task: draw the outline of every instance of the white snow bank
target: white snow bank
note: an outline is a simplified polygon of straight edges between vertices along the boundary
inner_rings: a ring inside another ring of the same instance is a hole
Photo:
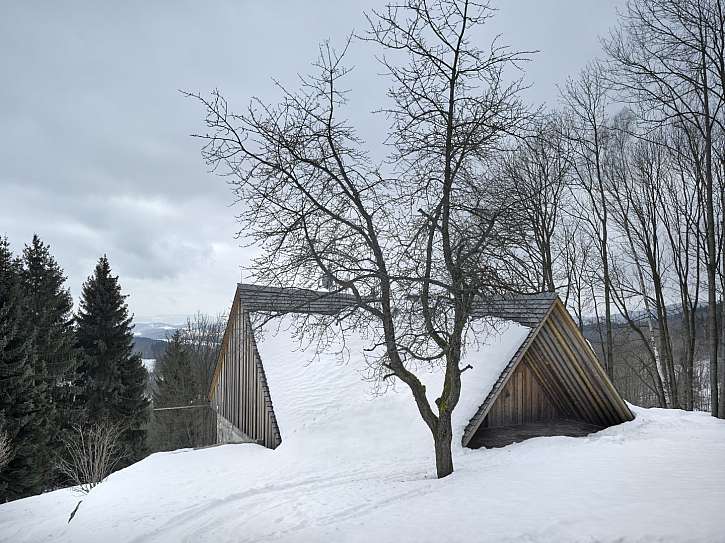
[[[713,543],[725,541],[725,423],[702,413],[635,408],[637,419],[584,438],[541,437],[501,449],[468,451],[456,457],[456,473],[443,480],[434,480],[431,459],[408,454],[404,447],[390,457],[339,462],[334,456],[323,461],[295,462],[257,445],[230,445],[201,450],[160,453],[115,474],[85,497],[72,523],[65,523],[76,501],[64,490],[0,506],[0,541],[18,543],[45,541],[76,542],[328,542],[422,542],[446,540],[452,542],[694,542]]]
[[[495,450],[465,450],[458,446],[462,429],[527,331],[513,325],[492,344],[469,349],[466,360],[475,367],[464,374],[464,391],[455,422],[455,474],[441,481],[434,478],[432,439],[403,386],[380,397],[370,397],[370,385],[358,377],[366,363],[357,354],[344,365],[328,354],[310,362],[309,352],[293,352],[287,332],[267,337],[259,344],[284,441],[275,452],[249,443],[157,454],[114,474],[85,497],[70,525],[67,518],[80,497],[61,491],[0,505],[0,541],[18,543],[45,541],[74,542],[347,542],[564,542],[725,542],[725,423],[701,413],[634,408],[637,419],[584,438],[543,437]],[[426,375],[431,395],[437,393],[440,375]]]

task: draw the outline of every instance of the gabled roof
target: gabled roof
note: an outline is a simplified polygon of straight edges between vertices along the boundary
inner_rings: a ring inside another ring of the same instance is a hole
[[[488,316],[495,317],[516,322],[528,327],[535,327],[546,316],[557,296],[554,292],[532,294],[520,294],[498,297],[481,304],[472,311],[473,318],[482,318]]]
[[[299,288],[276,287],[239,283],[237,289],[237,293],[244,307],[250,312],[261,311],[266,311],[284,313],[301,313],[333,315],[347,307],[354,306],[357,302],[353,295],[339,292],[317,291]]]

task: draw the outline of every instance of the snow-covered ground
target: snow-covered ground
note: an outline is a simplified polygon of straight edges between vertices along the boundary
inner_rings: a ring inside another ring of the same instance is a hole
[[[725,542],[725,423],[701,413],[635,408],[636,420],[584,438],[546,437],[494,450],[465,450],[458,445],[463,426],[482,399],[493,378],[524,337],[527,329],[512,324],[502,335],[488,337],[486,345],[470,348],[467,359],[475,368],[465,373],[464,392],[455,424],[455,474],[441,481],[434,478],[431,438],[403,387],[375,397],[358,373],[365,369],[360,340],[348,341],[350,357],[345,364],[329,353],[313,360],[309,351],[296,350],[288,332],[269,333],[260,347],[284,443],[274,451],[246,444],[156,454],[115,474],[85,497],[65,490],[0,505],[0,542],[139,542],[317,542],[489,542]],[[439,375],[427,375],[432,395]],[[83,499],[72,522],[67,519],[79,500]]]

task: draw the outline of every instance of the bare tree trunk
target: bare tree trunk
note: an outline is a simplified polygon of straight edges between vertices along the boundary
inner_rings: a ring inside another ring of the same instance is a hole
[[[450,475],[454,470],[451,445],[452,445],[452,427],[450,415],[444,417],[440,417],[434,437],[435,455],[437,477],[440,478]]]
[[[708,293],[708,325],[710,368],[711,406],[711,415],[720,416],[718,387],[719,385],[718,360],[719,335],[717,301],[717,256],[714,208],[712,159],[712,127],[709,110],[709,91],[705,91],[704,95],[705,109],[705,121],[706,125],[704,142],[705,146],[705,231],[707,251],[706,262]],[[707,90],[707,71],[704,67],[705,59],[703,52],[703,71],[704,84]]]
[[[637,271],[638,278],[645,306],[650,344],[651,342],[657,375],[657,388],[662,390],[662,403],[661,407],[666,407],[671,404],[671,395],[665,393],[663,385],[666,379],[662,362],[658,347],[652,319],[649,297],[646,290],[642,271],[630,236],[628,231],[628,236],[635,260],[635,264]]]

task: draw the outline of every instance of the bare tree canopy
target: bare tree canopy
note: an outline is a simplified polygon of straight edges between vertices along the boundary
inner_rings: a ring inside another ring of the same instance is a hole
[[[619,28],[615,29],[605,43],[611,82],[621,98],[630,102],[645,128],[672,126],[683,136],[678,142],[679,152],[689,152],[694,168],[692,177],[697,190],[702,222],[696,228],[702,244],[708,302],[708,319],[707,334],[709,343],[711,406],[712,415],[725,417],[725,402],[720,406],[718,388],[725,388],[725,373],[718,366],[723,320],[718,314],[718,292],[723,287],[721,264],[723,248],[723,168],[725,158],[723,142],[725,95],[725,11],[720,0],[631,0],[626,5]]]
[[[298,92],[282,88],[283,101],[273,106],[255,98],[243,113],[235,113],[218,90],[207,97],[192,94],[206,107],[208,134],[198,136],[204,140],[203,156],[211,168],[229,177],[241,206],[242,233],[256,242],[262,251],[250,269],[261,284],[310,287],[324,276],[334,291],[349,291],[357,298],[357,307],[337,317],[344,327],[364,327],[382,351],[373,368],[378,378],[398,378],[410,388],[420,413],[435,439],[437,473],[441,478],[453,472],[451,452],[451,414],[459,401],[462,369],[460,363],[472,307],[477,300],[518,285],[509,254],[513,239],[499,221],[511,204],[492,174],[491,165],[509,137],[519,134],[530,117],[519,96],[523,83],[505,72],[529,56],[495,42],[486,50],[478,48],[471,36],[494,15],[487,3],[447,0],[432,2],[410,0],[367,15],[369,29],[358,38],[375,46],[391,84],[383,111],[392,124],[385,141],[390,152],[386,161],[375,163],[363,143],[340,113],[346,101],[344,55],[349,44],[340,52],[323,43],[313,75],[304,77]],[[432,403],[416,373],[418,367],[443,366],[446,382]]]

